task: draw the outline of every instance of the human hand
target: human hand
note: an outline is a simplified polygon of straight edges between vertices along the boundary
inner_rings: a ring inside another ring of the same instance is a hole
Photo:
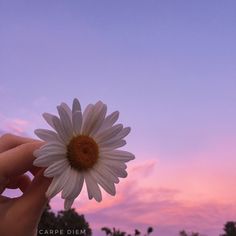
[[[43,169],[33,166],[33,161],[35,158],[33,155],[34,150],[38,149],[43,143],[39,141],[9,134],[4,134],[0,139],[0,194],[7,188],[15,189],[19,188],[23,193],[21,197],[11,198],[5,197],[0,195],[0,235],[3,236],[33,236],[37,234],[37,226],[43,211],[48,201],[45,196],[45,192],[50,184],[51,180],[43,176]],[[28,170],[34,175],[34,179],[31,181],[29,177],[25,174]]]

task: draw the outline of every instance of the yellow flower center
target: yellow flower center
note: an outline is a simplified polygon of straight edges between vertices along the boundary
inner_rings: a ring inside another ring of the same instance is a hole
[[[78,136],[73,138],[70,142],[67,147],[67,157],[72,167],[80,171],[87,170],[94,166],[94,165],[97,161],[99,156],[99,149],[97,143],[90,137],[84,135],[80,135]]]

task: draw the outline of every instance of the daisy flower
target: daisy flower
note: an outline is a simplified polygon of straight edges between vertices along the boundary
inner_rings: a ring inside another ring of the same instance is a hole
[[[130,133],[130,127],[125,127],[121,124],[115,124],[119,116],[119,112],[116,111],[107,116],[107,106],[100,101],[95,104],[89,104],[82,113],[81,108],[78,98],[73,100],[72,110],[65,102],[57,107],[59,117],[48,113],[44,113],[43,117],[54,130],[40,129],[35,130],[35,134],[46,143],[39,149],[34,152],[35,158],[34,165],[40,167],[46,167],[43,175],[53,179],[45,195],[50,199],[60,192],[63,199],[65,199],[64,204],[65,210],[70,209],[75,199],[80,193],[85,182],[87,189],[89,199],[93,198],[99,202],[102,200],[101,187],[108,193],[114,196],[116,192],[115,184],[119,183],[119,178],[125,178],[127,175],[126,169],[127,167],[125,163],[134,159],[134,154],[118,149],[126,144],[125,137]]]

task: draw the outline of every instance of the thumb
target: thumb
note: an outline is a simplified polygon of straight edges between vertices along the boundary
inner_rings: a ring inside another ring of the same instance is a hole
[[[28,188],[26,192],[19,198],[17,202],[20,215],[23,214],[27,214],[28,217],[31,217],[35,219],[40,218],[43,211],[45,207],[48,202],[48,200],[45,195],[45,193],[51,182],[51,179],[47,178],[43,176],[43,171],[45,170],[41,169],[35,176],[31,184]]]

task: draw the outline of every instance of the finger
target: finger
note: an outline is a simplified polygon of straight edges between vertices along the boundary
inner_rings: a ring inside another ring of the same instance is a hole
[[[45,170],[41,170],[35,177],[27,190],[21,197],[15,198],[12,202],[11,207],[8,211],[8,216],[13,219],[21,219],[21,225],[28,229],[32,229],[33,232],[35,228],[36,228],[40,220],[42,214],[48,202],[48,200],[45,195],[45,193],[49,185],[51,180],[43,176],[43,171]],[[32,235],[34,234],[29,234]]]
[[[33,180],[31,184],[23,196],[21,196],[17,202],[20,208],[23,215],[27,215],[29,217],[40,217],[44,209],[46,204],[48,203],[48,199],[46,198],[45,193],[47,190],[52,180],[43,176],[43,170],[44,172],[43,168],[35,177]]]
[[[17,176],[23,174],[27,171],[32,168],[32,164],[35,157],[33,156],[33,152],[42,145],[42,142],[35,142],[31,143],[26,143],[9,150],[4,152],[5,153],[0,154],[0,170],[1,176],[6,177],[12,177]]]
[[[8,178],[1,176],[0,177],[0,194],[4,191],[6,187],[9,182],[9,178]]]
[[[22,137],[15,135],[7,133],[8,134],[3,134],[0,138],[0,153],[8,150],[17,146],[25,143],[37,141],[37,140],[25,137]]]
[[[30,185],[31,184],[31,180],[28,175],[24,174],[25,175],[21,175],[14,178],[15,179],[10,179],[9,183],[7,184],[6,188],[12,189],[16,189],[19,188],[23,193],[26,192],[26,191]]]
[[[29,169],[30,173],[34,176],[38,174],[37,173],[41,170],[43,169],[40,167],[33,166]]]
[[[0,196],[0,203],[4,203],[10,201],[11,199],[11,198],[4,196]]]

